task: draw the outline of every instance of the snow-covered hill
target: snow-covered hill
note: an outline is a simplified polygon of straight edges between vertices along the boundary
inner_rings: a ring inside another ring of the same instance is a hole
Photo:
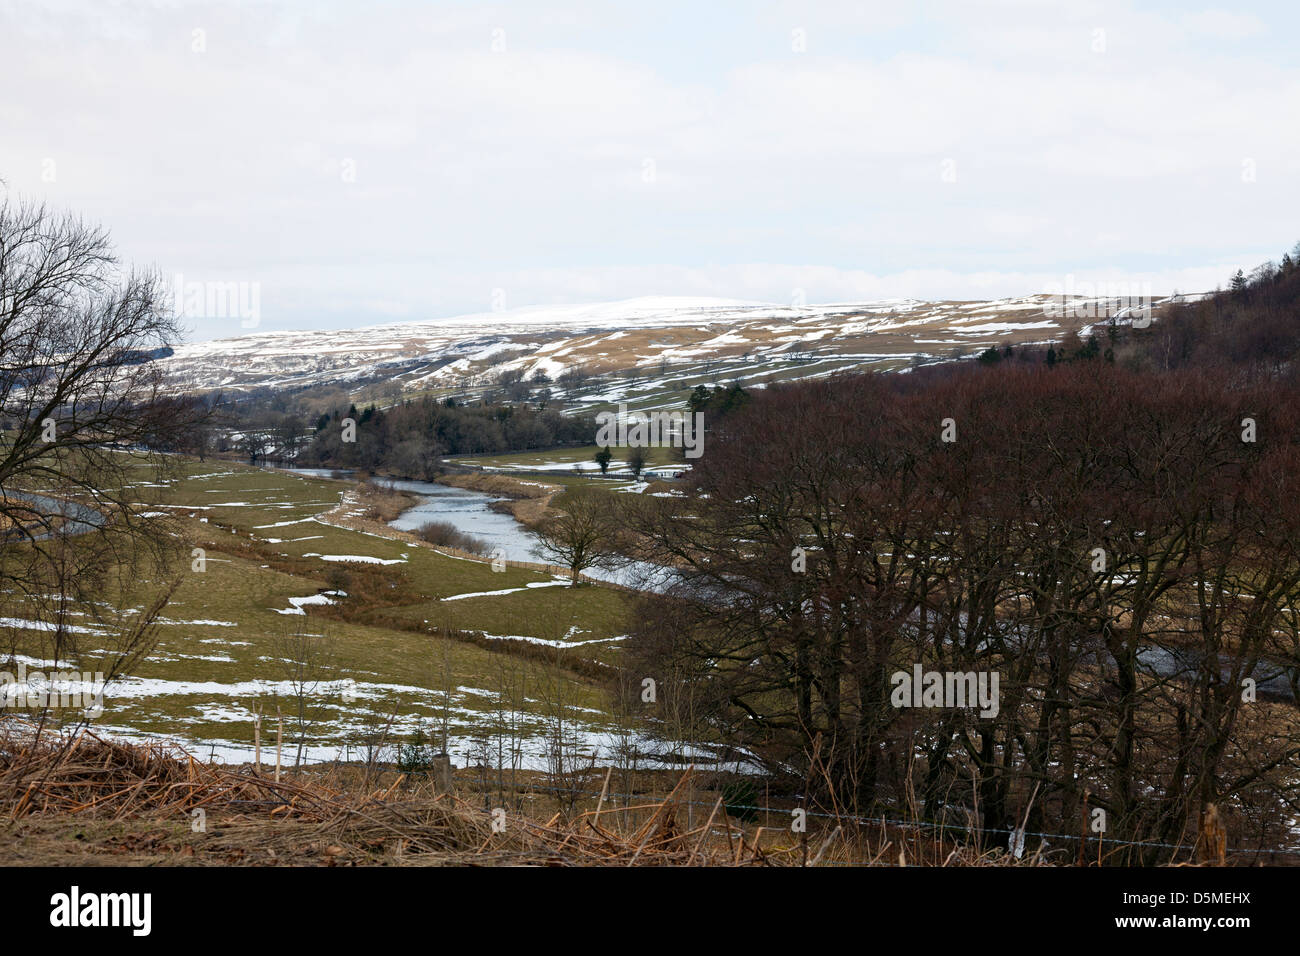
[[[797,379],[853,366],[899,369],[1003,344],[1048,341],[1121,312],[1116,303],[1075,300],[1064,310],[1058,297],[1037,295],[987,301],[946,301],[888,300],[869,303],[787,306],[716,299],[653,297],[613,303],[526,308],[347,330],[268,332],[181,346],[163,364],[175,388],[240,390],[259,386],[358,385],[393,379],[409,389],[484,384],[505,370],[517,369],[529,378],[540,371],[554,379],[573,367],[593,376],[614,372],[660,376],[726,365],[785,369],[779,377]]]

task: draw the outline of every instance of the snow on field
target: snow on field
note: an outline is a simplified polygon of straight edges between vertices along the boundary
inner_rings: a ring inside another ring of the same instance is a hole
[[[59,626],[51,622],[37,621],[25,619],[5,617],[0,619],[0,627],[48,632],[60,630]],[[74,633],[98,635],[107,633],[101,629],[77,625],[63,624],[61,630],[68,633]]]
[[[491,640],[509,640],[560,648],[578,647],[593,644],[625,640],[627,635],[599,638],[583,641],[573,641],[565,639],[555,640],[523,635],[494,635],[479,630],[480,637]]]
[[[1024,323],[1003,323],[995,322],[976,325],[964,325],[954,329],[953,332],[962,334],[975,333],[1000,332],[1053,328],[1058,328],[1058,323],[1048,320]]]
[[[208,680],[192,681],[126,676],[112,682],[107,697],[115,701],[137,700],[162,696],[253,697],[268,695],[291,696],[295,694],[294,682],[287,680],[280,681],[267,679],[226,682]],[[359,698],[380,699],[387,693],[400,693],[442,697],[442,692],[411,685],[340,680],[318,683],[315,696],[337,695],[345,689]]]
[[[443,597],[441,601],[452,601],[472,598],[503,595],[528,591],[529,589],[562,586],[569,586],[570,580],[558,578],[552,581],[533,582],[521,587],[479,592],[472,592]]]
[[[283,615],[307,615],[303,607],[311,605],[331,605],[338,603],[326,595],[337,592],[327,592],[305,597],[288,597],[288,603],[292,606],[288,609],[272,609]]]
[[[476,361],[480,361],[503,352],[518,350],[527,347],[519,343],[503,342],[497,342],[474,352],[468,357],[472,360]]]
[[[473,465],[485,471],[503,472],[520,471],[532,472],[536,471],[549,472],[573,471],[577,469],[584,471],[599,471],[599,465],[593,460],[559,461],[548,461],[544,459],[527,462],[504,462],[489,464],[484,463],[480,460],[467,458],[457,460],[461,463]],[[613,469],[626,466],[626,462],[611,460],[609,467]],[[535,485],[539,487],[546,487],[544,482],[524,482],[520,483]]]
[[[352,555],[330,555],[314,553],[305,553],[302,557],[317,557],[324,561],[331,562],[348,562],[387,565],[406,563],[408,559],[404,557],[392,559],[385,559],[372,556]]]
[[[571,366],[650,367],[668,358],[687,363],[731,361],[742,351],[772,359],[772,353],[797,342],[815,343],[823,356],[856,349],[865,337],[893,335],[887,347],[905,353],[909,332],[947,333],[974,323],[991,326],[980,334],[1003,335],[1033,324],[1036,312],[1046,313],[1054,297],[1041,294],[982,301],[926,301],[903,299],[796,306],[710,298],[650,297],[619,302],[537,307],[344,330],[257,332],[231,339],[183,345],[160,364],[175,381],[207,388],[229,383],[241,387],[321,383],[345,384],[381,376],[412,386],[454,385],[465,379],[514,369],[528,375],[541,370],[554,378]],[[682,374],[680,366],[660,378]]]
[[[253,526],[255,530],[283,527],[306,522],[312,522],[317,519],[313,516],[303,518],[279,522],[263,525]]]
[[[579,722],[574,725],[576,752],[584,759],[609,759],[633,746],[647,763],[661,757],[677,767],[683,758],[702,767],[720,763],[720,755],[705,746],[662,741],[640,734],[627,735]],[[95,730],[98,735],[136,743],[168,743],[199,758],[230,765],[252,763],[255,755],[253,744],[226,740],[191,740],[180,734],[158,735],[142,733],[132,728],[96,723]],[[532,771],[547,771],[551,765],[550,740],[543,732],[520,741],[520,769]],[[314,764],[364,759],[361,747],[341,744],[310,744],[303,747],[303,763]],[[467,722],[448,735],[447,747],[459,763],[468,759],[482,738],[482,734],[472,732],[481,715],[466,711]],[[252,711],[199,706],[196,717],[214,723],[252,723]],[[406,714],[393,717],[390,729],[397,740],[418,731],[427,732],[429,719],[418,714]],[[757,764],[742,751],[740,760],[733,756],[725,762],[727,769],[745,773],[759,773]],[[338,726],[341,735],[354,735],[368,730],[359,721]],[[264,765],[274,763],[273,747],[263,746],[261,756]],[[293,764],[293,756],[286,756],[286,764]]]

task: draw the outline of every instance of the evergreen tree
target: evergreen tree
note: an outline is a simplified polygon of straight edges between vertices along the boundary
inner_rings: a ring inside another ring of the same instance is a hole
[[[720,389],[715,392],[715,397],[719,397],[720,401],[717,410],[720,414],[726,414],[736,410],[748,403],[750,398],[738,381],[734,381],[724,392]]]
[[[705,385],[699,384],[692,392],[688,399],[688,406],[692,412],[696,412],[703,411],[705,407],[710,402],[710,394],[708,389]]]

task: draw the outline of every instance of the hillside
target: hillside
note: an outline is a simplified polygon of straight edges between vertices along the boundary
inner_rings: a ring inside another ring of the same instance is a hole
[[[555,379],[576,368],[584,377],[621,373],[631,381],[706,374],[758,384],[768,381],[815,378],[846,368],[897,370],[1002,345],[1050,341],[1119,311],[1111,301],[1071,299],[1063,310],[1059,298],[1043,294],[985,301],[895,301],[802,307],[668,297],[599,304],[534,308],[346,330],[260,333],[182,346],[161,362],[175,388],[235,390],[340,385],[348,388],[390,380],[409,390],[472,387],[509,373]],[[623,400],[626,394],[590,395],[589,403]]]

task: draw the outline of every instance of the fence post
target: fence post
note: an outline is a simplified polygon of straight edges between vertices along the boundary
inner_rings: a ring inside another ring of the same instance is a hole
[[[452,765],[450,755],[446,753],[440,753],[433,756],[432,775],[435,791],[439,793],[450,793],[453,789]]]
[[[1219,819],[1216,805],[1208,802],[1202,811],[1196,849],[1198,862],[1222,866],[1226,864],[1226,833]]]

